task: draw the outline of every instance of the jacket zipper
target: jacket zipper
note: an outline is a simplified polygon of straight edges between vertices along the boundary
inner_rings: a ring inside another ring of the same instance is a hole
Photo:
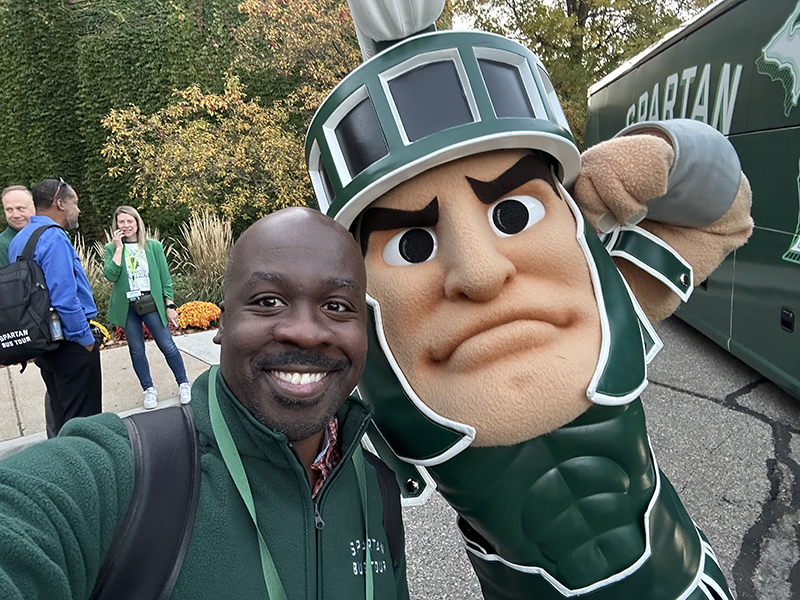
[[[322,564],[321,541],[322,531],[325,525],[319,511],[319,506],[327,489],[333,484],[343,470],[346,462],[351,461],[357,444],[360,444],[363,436],[367,429],[369,422],[369,414],[364,412],[360,426],[353,441],[347,449],[343,449],[341,460],[329,477],[324,482],[314,501],[316,536],[316,561],[317,575],[316,596],[317,600],[323,600],[322,587]],[[367,506],[362,508],[367,511]]]

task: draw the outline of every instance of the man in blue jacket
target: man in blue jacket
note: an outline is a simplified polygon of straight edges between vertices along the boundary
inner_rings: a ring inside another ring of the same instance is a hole
[[[35,363],[40,369],[49,396],[48,437],[57,435],[64,423],[74,417],[95,415],[102,411],[102,384],[99,349],[87,321],[98,314],[91,288],[78,256],[65,231],[77,228],[80,211],[76,192],[62,178],[41,180],[32,190],[36,214],[14,238],[9,247],[9,261],[16,260],[33,232],[41,226],[54,226],[42,233],[34,253],[34,261],[42,268],[49,292],[52,306],[60,319],[64,338],[56,350],[36,359]]]

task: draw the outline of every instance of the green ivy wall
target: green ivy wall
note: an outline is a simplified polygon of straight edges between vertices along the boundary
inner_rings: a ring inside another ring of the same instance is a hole
[[[223,76],[231,61],[234,45],[232,30],[242,21],[237,9],[238,0],[0,0],[0,188],[14,184],[33,185],[43,177],[62,176],[78,191],[82,207],[81,228],[87,238],[103,239],[102,229],[107,228],[115,206],[129,202],[127,178],[112,179],[106,175],[107,166],[100,153],[106,134],[99,121],[113,109],[135,104],[147,113],[160,109],[168,103],[172,90],[197,84],[206,92],[222,92]],[[143,215],[150,225],[172,232],[187,216],[182,209],[149,213],[145,205]]]

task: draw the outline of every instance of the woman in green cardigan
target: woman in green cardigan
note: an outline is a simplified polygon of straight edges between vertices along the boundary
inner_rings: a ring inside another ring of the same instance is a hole
[[[157,392],[153,384],[146,355],[142,324],[146,325],[157,345],[163,354],[179,385],[181,403],[188,403],[192,397],[181,354],[173,340],[167,322],[177,326],[178,317],[173,299],[172,283],[162,244],[158,240],[146,239],[143,221],[135,208],[122,205],[115,210],[113,222],[113,241],[105,245],[104,275],[113,285],[107,316],[108,321],[124,329],[133,366],[144,391],[144,408],[151,409],[157,407]]]

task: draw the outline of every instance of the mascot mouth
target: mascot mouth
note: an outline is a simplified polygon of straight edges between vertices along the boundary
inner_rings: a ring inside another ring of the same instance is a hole
[[[515,355],[527,351],[537,349],[552,342],[558,337],[560,328],[546,321],[529,320],[517,320],[482,331],[463,340],[441,363],[446,362],[452,368],[459,371],[476,369],[499,360],[507,361]]]
[[[554,342],[563,333],[563,329],[572,326],[576,321],[576,316],[568,309],[562,308],[557,309],[521,310],[506,312],[485,310],[484,315],[488,312],[494,314],[494,318],[464,319],[459,326],[448,332],[441,331],[430,336],[433,343],[428,355],[431,362],[438,365],[446,365],[458,369],[475,369],[498,360],[506,360],[514,354],[543,346]]]

